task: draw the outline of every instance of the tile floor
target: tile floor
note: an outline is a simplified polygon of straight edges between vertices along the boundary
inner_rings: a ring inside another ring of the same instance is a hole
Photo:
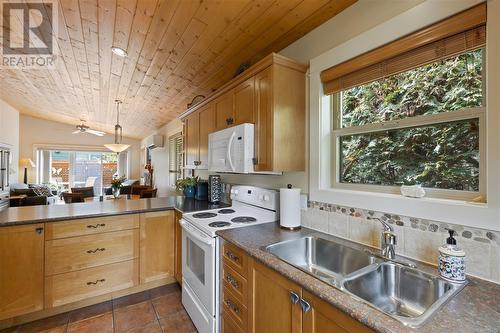
[[[134,294],[51,317],[3,330],[0,333],[112,333],[120,333],[124,332],[135,333],[193,333],[197,332],[181,303],[181,289],[176,283],[146,291]]]

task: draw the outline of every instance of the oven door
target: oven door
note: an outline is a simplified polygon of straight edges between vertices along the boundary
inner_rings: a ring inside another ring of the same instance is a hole
[[[211,316],[215,316],[215,297],[216,291],[215,286],[216,264],[216,240],[198,229],[184,220],[181,220],[182,232],[182,265],[183,279],[189,286],[197,298],[196,303],[201,302],[201,304]]]

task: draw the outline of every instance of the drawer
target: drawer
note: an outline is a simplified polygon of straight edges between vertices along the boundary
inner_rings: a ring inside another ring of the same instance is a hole
[[[129,288],[138,284],[138,259],[133,260],[72,272],[45,277],[45,308],[54,307],[105,294],[119,290]]]
[[[51,240],[45,242],[45,274],[46,276],[74,271],[107,264],[134,259],[138,257],[139,249],[139,229],[133,229],[131,230],[119,231],[85,236]]]
[[[54,239],[79,236],[114,231],[124,230],[136,228],[139,228],[139,214],[132,214],[128,215],[123,215],[84,219],[46,223],[45,239]]]
[[[247,307],[240,302],[227,288],[223,288],[222,299],[222,312],[224,317],[228,317],[232,319],[238,326],[242,328],[246,328],[247,324],[248,314]]]
[[[221,329],[222,333],[243,333],[246,332],[242,329],[234,322],[230,316],[222,316],[222,318]]]
[[[248,257],[244,251],[236,246],[230,243],[226,242],[223,247],[223,261],[231,267],[237,272],[241,275],[246,278],[248,270]]]
[[[223,268],[223,274],[222,278],[223,280],[223,284],[225,288],[230,290],[234,296],[236,296],[241,303],[245,304],[247,303],[248,287],[247,280],[239,274],[228,265],[224,263]]]

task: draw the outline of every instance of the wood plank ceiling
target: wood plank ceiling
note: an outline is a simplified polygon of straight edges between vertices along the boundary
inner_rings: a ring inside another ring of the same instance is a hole
[[[59,56],[55,69],[0,69],[0,97],[25,114],[75,125],[83,118],[95,129],[112,133],[116,117],[115,98],[123,101],[121,120],[125,136],[142,138],[179,115],[196,94],[207,95],[231,79],[239,66],[245,62],[253,64],[271,52],[279,51],[349,6],[357,0],[60,0],[56,52]],[[111,52],[112,45],[127,50],[128,56],[123,58]]]

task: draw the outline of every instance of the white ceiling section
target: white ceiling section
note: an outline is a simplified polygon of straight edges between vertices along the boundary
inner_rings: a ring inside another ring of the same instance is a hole
[[[58,30],[56,50],[58,57],[55,69],[0,69],[0,98],[17,108],[24,114],[74,125],[85,119],[90,127],[112,133],[116,115],[114,100],[118,98],[124,102],[121,119],[125,137],[142,138],[175,118],[198,93],[206,95],[232,78],[237,68],[244,62],[254,63],[271,52],[279,51],[354,3],[356,0],[106,0],[60,0],[58,8]],[[124,58],[111,52],[112,45],[126,50],[128,56]]]

